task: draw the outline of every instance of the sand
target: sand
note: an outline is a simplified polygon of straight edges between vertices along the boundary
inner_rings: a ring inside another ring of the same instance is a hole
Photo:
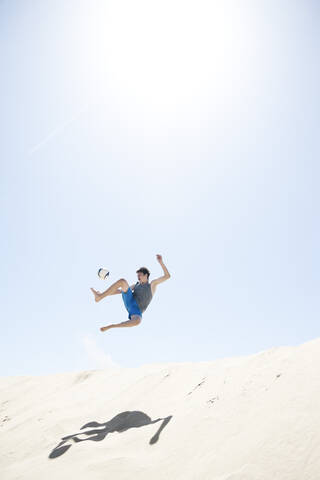
[[[221,359],[209,362],[149,364],[134,368],[113,367],[108,369],[56,374],[44,376],[0,377],[0,480],[99,480],[320,480],[320,338],[296,346],[280,346],[248,356]]]

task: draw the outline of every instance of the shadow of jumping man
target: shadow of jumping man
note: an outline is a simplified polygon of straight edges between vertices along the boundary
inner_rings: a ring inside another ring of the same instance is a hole
[[[152,437],[149,442],[150,446],[158,441],[161,432],[171,419],[173,415],[163,418],[159,418],[153,421],[146,413],[139,411],[125,411],[115,416],[111,420],[101,424],[95,421],[90,422],[81,427],[80,430],[88,428],[92,428],[94,429],[62,437],[62,441],[55,447],[49,455],[49,458],[55,458],[64,454],[71,446],[73,441],[76,443],[89,440],[96,441],[101,441],[106,437],[108,433],[117,432],[123,432],[131,428],[137,428],[158,422],[162,420],[163,421],[156,433]],[[78,438],[79,435],[85,435],[89,438]],[[71,442],[71,444],[65,445],[67,442]]]

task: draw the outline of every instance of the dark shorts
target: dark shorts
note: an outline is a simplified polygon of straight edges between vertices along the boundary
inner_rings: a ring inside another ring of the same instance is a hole
[[[135,299],[134,298],[131,288],[128,288],[127,292],[122,292],[122,298],[126,308],[129,314],[128,317],[130,320],[132,315],[138,315],[142,318],[142,314]]]

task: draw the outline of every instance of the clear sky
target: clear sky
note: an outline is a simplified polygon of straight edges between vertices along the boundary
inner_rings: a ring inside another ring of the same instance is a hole
[[[80,0],[8,1],[0,2],[1,177],[1,328],[0,375],[33,375],[109,367],[114,364],[131,368],[147,363],[208,361],[231,356],[250,355],[275,346],[294,345],[319,337],[320,238],[319,209],[320,7],[317,1],[221,1]],[[137,282],[136,270],[143,265],[151,270],[151,279],[163,274],[155,256],[161,253],[172,278],[160,285],[139,326],[100,333],[99,327],[128,319],[120,294],[95,304],[90,286],[102,290],[123,276],[131,284]],[[102,265],[110,270],[109,281],[99,280],[97,271]]]

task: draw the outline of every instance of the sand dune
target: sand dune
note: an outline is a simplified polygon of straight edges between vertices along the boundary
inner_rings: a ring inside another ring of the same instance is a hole
[[[136,368],[113,367],[108,369],[40,376],[0,377],[0,480],[83,480],[311,480],[320,480],[320,338],[301,345],[292,347],[277,347],[246,357],[225,358],[210,362],[149,364]]]

